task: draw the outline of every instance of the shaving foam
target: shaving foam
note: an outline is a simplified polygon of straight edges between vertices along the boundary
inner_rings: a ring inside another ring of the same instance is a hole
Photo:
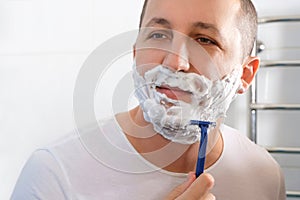
[[[218,118],[226,116],[226,112],[230,104],[235,97],[241,84],[241,67],[237,68],[221,80],[216,80],[212,81],[205,77],[205,76],[194,73],[175,72],[166,67],[159,65],[145,72],[144,75],[139,74],[136,64],[134,64],[133,71],[133,76],[135,87],[135,94],[141,106],[145,120],[153,124],[154,130],[165,138],[171,141],[183,144],[192,144],[200,140],[201,131],[199,126],[190,124],[191,120],[199,120],[203,121],[216,122]],[[185,92],[190,95],[190,100],[186,102],[182,100],[172,99],[157,91],[157,87],[161,86],[172,88],[177,88]]]

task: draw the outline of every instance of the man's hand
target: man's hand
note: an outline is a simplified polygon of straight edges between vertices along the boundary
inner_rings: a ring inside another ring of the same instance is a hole
[[[191,172],[191,173],[188,174],[188,178],[185,182],[173,189],[171,193],[167,196],[165,200],[175,200],[173,199],[180,200],[215,200],[215,199],[214,195],[209,192],[213,188],[214,184],[214,179],[210,174],[204,173],[200,175],[196,180],[196,178],[195,174]]]

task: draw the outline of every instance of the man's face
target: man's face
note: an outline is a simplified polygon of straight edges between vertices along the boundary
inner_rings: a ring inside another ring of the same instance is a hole
[[[234,68],[241,65],[242,48],[241,41],[241,35],[236,25],[236,17],[240,7],[239,0],[149,0],[143,20],[141,30],[136,43],[136,47],[135,57],[137,66],[147,66],[148,69],[160,64],[176,71],[192,72],[203,75],[210,79],[220,79],[231,72]]]
[[[152,123],[155,131],[159,133],[169,140],[185,144],[191,144],[200,140],[199,128],[190,124],[191,120],[216,122],[220,117],[224,117],[229,106],[236,93],[241,85],[242,70],[241,61],[242,54],[241,35],[236,25],[236,17],[240,7],[239,0],[149,0],[135,47],[136,68],[134,68],[134,79],[136,92],[145,120]]]

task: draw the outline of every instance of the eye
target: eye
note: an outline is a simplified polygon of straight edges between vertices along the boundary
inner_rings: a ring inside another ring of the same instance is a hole
[[[167,39],[168,37],[168,36],[162,33],[152,33],[151,35],[150,33],[149,40],[150,38],[153,39]]]
[[[217,43],[213,40],[206,37],[200,37],[195,40],[201,44],[206,45],[217,45]]]

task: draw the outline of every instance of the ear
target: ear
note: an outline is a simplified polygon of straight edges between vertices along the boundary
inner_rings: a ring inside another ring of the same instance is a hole
[[[243,73],[241,78],[242,84],[241,88],[242,89],[238,90],[239,95],[240,94],[244,93],[249,87],[251,84],[257,72],[259,67],[260,59],[257,57],[248,57],[244,63],[243,66]]]

